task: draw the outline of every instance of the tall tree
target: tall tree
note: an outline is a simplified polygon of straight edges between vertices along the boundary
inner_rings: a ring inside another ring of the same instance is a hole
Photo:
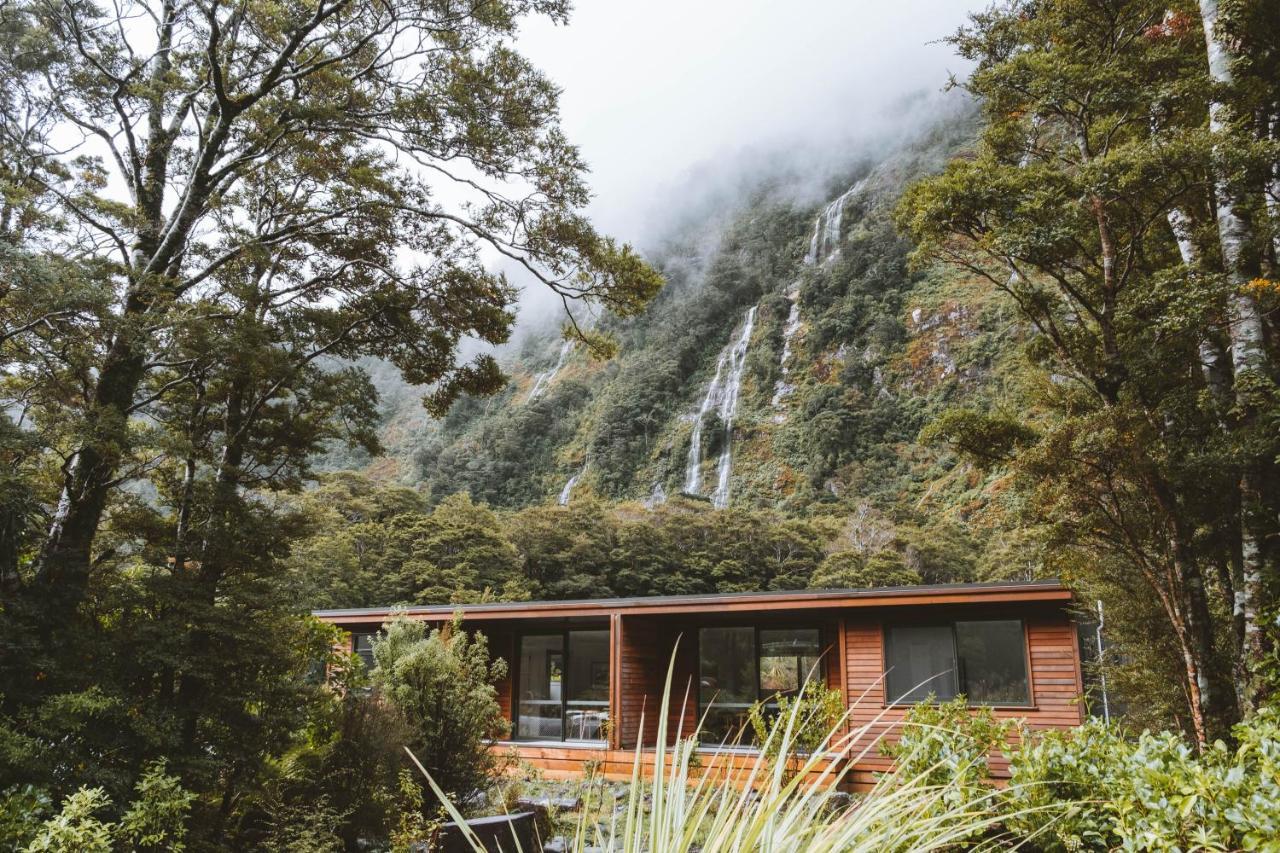
[[[1244,489],[1261,460],[1276,458],[1276,439],[1257,431],[1258,415],[1276,408],[1270,355],[1260,337],[1250,358],[1240,361],[1238,312],[1255,302],[1236,274],[1218,265],[1231,260],[1201,228],[1218,186],[1217,168],[1229,160],[1248,173],[1257,152],[1217,138],[1210,126],[1211,86],[1195,7],[1142,0],[1053,0],[1013,3],[978,15],[953,41],[977,65],[964,85],[982,99],[986,123],[976,155],[913,187],[900,210],[900,222],[922,242],[918,257],[957,265],[1009,296],[1036,333],[1028,353],[1057,380],[1041,386],[1023,424],[958,412],[930,428],[980,458],[999,458],[1019,473],[1037,511],[1056,521],[1059,547],[1091,553],[1099,568],[1124,566],[1147,584],[1159,601],[1182,660],[1191,727],[1202,743],[1226,731],[1248,689],[1230,677],[1232,661],[1245,660],[1228,615],[1249,578],[1240,576],[1266,498]],[[1202,343],[1218,341],[1224,317],[1236,357],[1225,373],[1204,369]],[[1180,240],[1208,247],[1191,273],[1178,252]],[[1228,410],[1212,385],[1226,381]],[[1240,410],[1241,395],[1247,395],[1255,415]]]
[[[35,384],[64,379],[63,433],[50,449],[64,459],[58,498],[36,566],[40,579],[75,602],[83,593],[101,520],[116,485],[134,476],[134,437],[139,420],[200,369],[179,354],[191,326],[212,311],[280,311],[312,327],[313,343],[299,358],[372,354],[392,360],[412,382],[433,386],[429,402],[437,412],[463,391],[490,391],[499,384],[498,369],[486,355],[459,365],[457,343],[465,334],[496,342],[506,339],[515,292],[501,276],[486,271],[482,251],[507,257],[563,298],[595,299],[622,315],[639,309],[661,282],[629,249],[597,234],[577,210],[588,200],[581,159],[557,127],[557,89],[509,46],[519,20],[532,13],[565,20],[567,3],[518,1],[482,4],[346,0],[291,5],[144,0],[106,9],[84,0],[26,0],[3,7],[3,30],[24,36],[5,39],[7,84],[0,136],[20,182],[6,182],[5,245],[37,246],[88,271],[98,312],[70,363],[39,312],[71,315],[73,303],[13,310],[14,346],[57,356],[24,361],[24,378]],[[148,381],[176,365],[177,374],[163,384]]]
[[[1256,288],[1261,281],[1263,259],[1269,250],[1266,195],[1274,178],[1277,156],[1253,158],[1239,154],[1259,138],[1269,141],[1276,104],[1242,89],[1236,72],[1242,41],[1233,38],[1221,19],[1222,4],[1217,0],[1199,0],[1209,73],[1214,86],[1209,105],[1209,129],[1215,140],[1215,202],[1218,242],[1224,269],[1231,287],[1225,316],[1232,362],[1236,420],[1241,431],[1255,431],[1267,404],[1274,401],[1276,362],[1267,346],[1264,314]],[[1241,703],[1250,709],[1257,705],[1270,646],[1262,624],[1269,606],[1269,589],[1280,575],[1280,550],[1269,539],[1274,537],[1276,495],[1273,480],[1278,474],[1275,455],[1265,440],[1245,443],[1239,483],[1240,578],[1233,605],[1242,626],[1242,676],[1237,680]],[[1263,3],[1236,2],[1234,12],[1244,18]]]

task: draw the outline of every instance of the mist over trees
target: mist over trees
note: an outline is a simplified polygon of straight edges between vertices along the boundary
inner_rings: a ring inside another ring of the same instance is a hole
[[[560,0],[199,4],[175,0],[107,6],[76,0],[18,0],[0,5],[0,697],[0,830],[31,839],[69,803],[128,834],[131,816],[168,813],[164,839],[196,849],[346,849],[420,832],[432,796],[403,771],[403,745],[414,742],[470,796],[491,762],[455,763],[427,711],[453,673],[469,745],[500,729],[483,639],[398,626],[375,680],[399,705],[368,700],[369,677],[309,609],[1060,578],[1107,612],[1108,681],[1130,728],[1174,729],[1206,753],[1276,704],[1280,673],[1280,20],[1265,0],[1013,0],[978,13],[950,42],[973,70],[953,83],[972,100],[837,171],[822,163],[820,200],[785,172],[747,176],[730,209],[698,209],[644,256],[592,227],[584,159],[561,129],[557,87],[515,49],[522,20],[568,20]],[[732,448],[729,507],[683,492],[698,405],[749,309],[754,311],[731,428],[712,410],[701,423],[702,463]],[[503,264],[573,310],[561,335],[494,355],[513,334],[518,293]],[[811,255],[825,203],[842,198],[829,255]],[[535,396],[534,379],[556,362],[564,336],[576,344]]]
[[[361,356],[382,358],[427,392],[427,407],[439,414],[461,393],[491,393],[505,382],[491,355],[459,360],[460,340],[506,341],[514,321],[515,288],[485,264],[485,252],[508,257],[561,298],[596,302],[622,317],[640,310],[662,281],[631,249],[597,233],[581,211],[589,198],[581,157],[559,128],[556,88],[511,47],[520,20],[532,14],[565,20],[566,3],[328,2],[309,4],[139,2],[117,7],[35,0],[0,8],[0,259],[5,471],[2,699],[6,752],[0,785],[31,784],[59,793],[101,783],[117,803],[126,802],[141,760],[160,755],[199,798],[195,807],[202,843],[242,846],[261,833],[270,762],[305,741],[307,726],[334,698],[307,676],[334,639],[301,617],[280,565],[306,522],[276,498],[307,483],[314,455],[331,441],[376,451],[375,393],[364,371],[343,365]],[[580,335],[591,348],[607,350],[606,339]]]

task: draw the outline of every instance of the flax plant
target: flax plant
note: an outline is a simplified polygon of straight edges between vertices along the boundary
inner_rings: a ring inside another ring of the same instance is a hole
[[[795,743],[808,720],[802,713],[803,703],[795,703],[771,728],[764,743],[743,766],[736,741],[709,750],[699,746],[702,721],[687,737],[679,724],[669,745],[668,698],[664,698],[659,714],[651,775],[644,773],[643,750],[636,750],[626,804],[614,810],[607,827],[587,818],[596,813],[606,792],[603,784],[589,786],[569,847],[572,852],[595,848],[624,853],[740,853],[744,851],[814,853],[842,851],[932,851],[963,847],[975,850],[1018,847],[1003,831],[1003,822],[1012,816],[1000,807],[1002,791],[969,789],[957,797],[967,767],[953,768],[953,779],[943,784],[930,783],[939,767],[931,764],[909,775],[894,769],[879,776],[870,792],[834,806],[853,766],[879,748],[883,710],[870,721],[854,724],[852,713],[865,694],[829,730],[816,748],[792,762],[768,759],[770,739],[780,739],[775,756],[796,755]],[[485,850],[446,795],[423,769],[433,790],[478,853]],[[1013,816],[1041,810],[1048,825],[1059,807],[1023,809]],[[919,768],[923,762],[899,755],[898,766]],[[663,696],[671,696],[672,669],[669,665]],[[510,850],[529,853],[513,842]]]

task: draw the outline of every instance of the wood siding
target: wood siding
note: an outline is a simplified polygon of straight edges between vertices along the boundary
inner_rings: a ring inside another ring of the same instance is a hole
[[[659,600],[641,606],[591,611],[590,626],[610,628],[610,725],[608,742],[597,747],[578,744],[515,744],[521,757],[552,775],[581,773],[584,761],[598,762],[611,778],[629,778],[638,748],[642,765],[649,766],[657,736],[663,688],[675,649],[668,709],[668,743],[673,742],[678,729],[691,734],[698,719],[698,630],[706,625],[738,626],[818,627],[821,633],[827,685],[841,690],[850,714],[852,733],[857,735],[850,781],[860,789],[873,783],[875,773],[891,768],[889,760],[881,754],[881,742],[894,740],[907,707],[886,705],[884,629],[886,624],[909,623],[934,624],[955,619],[1021,619],[1025,627],[1031,705],[994,709],[997,717],[1023,719],[1033,729],[1071,727],[1082,721],[1082,686],[1076,630],[1065,609],[1070,594],[1058,589],[1000,588],[974,591],[948,590],[929,595],[900,592],[877,598],[865,596],[768,602],[748,611],[749,598],[724,601],[722,606],[690,612],[690,601],[666,606]],[[514,719],[517,639],[523,633],[587,625],[585,604],[573,606],[585,612],[566,620],[564,607],[514,612],[475,614],[467,618],[467,627],[487,635],[492,655],[506,659],[509,673],[494,685],[504,716]],[[349,630],[368,630],[373,626],[363,618],[323,617]],[[735,753],[723,762],[741,770],[754,760],[752,754]],[[997,778],[1007,774],[1007,760],[993,755],[990,767]],[[414,617],[436,622],[436,613],[414,613]]]
[[[560,747],[515,742],[497,744],[492,748],[503,754],[509,754],[513,750],[522,762],[537,768],[549,779],[571,779],[583,775],[587,762],[592,762],[596,771],[613,780],[629,780],[634,772],[637,750],[571,745]],[[705,775],[728,778],[731,782],[740,783],[746,780],[757,761],[757,754],[747,751],[718,751],[708,749],[699,751],[701,765],[691,769],[691,778],[700,778]],[[652,779],[656,755],[654,749],[640,749],[639,754],[641,777]],[[831,764],[828,760],[819,763],[810,776],[817,776]],[[668,769],[673,756],[668,751],[664,760]],[[844,787],[863,787],[858,785]]]
[[[1025,620],[1032,704],[1027,707],[998,707],[993,712],[1000,719],[1022,719],[1031,729],[1066,728],[1083,722],[1083,710],[1079,700],[1083,692],[1074,627],[1064,613],[1033,616]],[[868,620],[851,617],[846,622],[846,696],[851,708],[850,721],[858,737],[855,748],[859,770],[882,771],[891,768],[889,759],[880,754],[879,741],[896,741],[899,725],[909,708],[886,705],[884,633],[885,620]],[[997,754],[990,759],[993,776],[1007,776],[1007,759]]]

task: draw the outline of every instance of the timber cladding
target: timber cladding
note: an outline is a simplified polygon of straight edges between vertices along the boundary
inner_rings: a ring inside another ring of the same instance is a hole
[[[1023,719],[1031,729],[1066,728],[1081,723],[1083,688],[1076,628],[1068,613],[1072,594],[1055,581],[871,590],[849,590],[487,605],[462,608],[468,629],[482,631],[489,639],[491,654],[507,659],[510,671],[495,687],[503,713],[511,720],[519,702],[515,667],[522,635],[586,627],[609,628],[608,722],[598,743],[506,741],[494,748],[516,751],[521,759],[554,777],[581,774],[587,761],[611,778],[630,778],[638,753],[642,772],[651,767],[669,669],[667,742],[698,727],[701,695],[699,635],[703,628],[804,629],[819,635],[825,683],[842,692],[854,728],[862,732],[849,778],[854,788],[868,787],[891,763],[879,751],[882,740],[893,740],[909,706],[890,703],[885,673],[889,668],[887,633],[892,626],[937,626],[977,620],[1003,620],[1007,636],[1017,637],[1009,623],[1019,624],[1023,639],[1027,700],[1019,705],[993,706],[997,717]],[[369,608],[349,611],[318,611],[317,616],[354,632],[374,632],[390,614],[387,609]],[[755,759],[749,750],[714,757],[709,748],[703,759],[720,772],[740,775]],[[455,607],[410,608],[410,617],[438,623],[453,617]],[[997,755],[990,760],[994,777],[1007,776],[1007,760]]]

